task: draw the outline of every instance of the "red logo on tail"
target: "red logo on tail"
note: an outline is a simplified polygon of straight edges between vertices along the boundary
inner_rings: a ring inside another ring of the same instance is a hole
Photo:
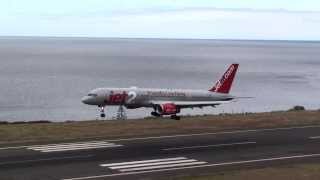
[[[220,80],[218,80],[214,87],[209,90],[209,91],[223,93],[228,94],[230,90],[235,76],[238,68],[239,64],[232,64],[224,74]]]

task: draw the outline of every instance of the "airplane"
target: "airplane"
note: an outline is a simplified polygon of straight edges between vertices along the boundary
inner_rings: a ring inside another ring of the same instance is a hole
[[[226,102],[229,102],[239,97],[233,96],[229,94],[232,84],[238,68],[240,64],[231,64],[227,70],[214,86],[208,90],[173,89],[162,89],[140,88],[135,87],[125,88],[98,88],[91,91],[80,100],[85,104],[98,106],[100,109],[100,117],[105,118],[105,106],[124,106],[129,109],[134,109],[143,107],[150,108],[154,108],[150,115],[157,117],[170,116],[171,119],[180,120],[180,116],[176,115],[181,112],[181,109],[188,108],[193,108],[197,107],[200,108],[208,106],[216,107],[216,106]]]

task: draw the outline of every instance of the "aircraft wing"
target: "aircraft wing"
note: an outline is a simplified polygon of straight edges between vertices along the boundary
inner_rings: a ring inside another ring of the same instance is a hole
[[[225,103],[229,103],[226,101],[151,101],[150,103],[154,105],[159,105],[171,103],[176,105],[177,106],[181,108],[192,108],[197,107],[201,108],[206,106],[210,106],[214,107],[221,104]]]

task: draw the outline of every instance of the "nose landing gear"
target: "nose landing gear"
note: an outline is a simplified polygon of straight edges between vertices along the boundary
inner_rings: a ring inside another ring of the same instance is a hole
[[[99,105],[100,111],[100,116],[101,118],[105,118],[106,116],[104,110],[104,106],[102,106],[100,107]]]

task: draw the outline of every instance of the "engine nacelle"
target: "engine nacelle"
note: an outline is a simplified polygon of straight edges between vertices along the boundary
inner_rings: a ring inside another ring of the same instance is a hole
[[[178,107],[173,103],[166,103],[168,104],[163,104],[157,107],[157,110],[160,115],[172,115],[176,114],[180,112],[180,108]]]

